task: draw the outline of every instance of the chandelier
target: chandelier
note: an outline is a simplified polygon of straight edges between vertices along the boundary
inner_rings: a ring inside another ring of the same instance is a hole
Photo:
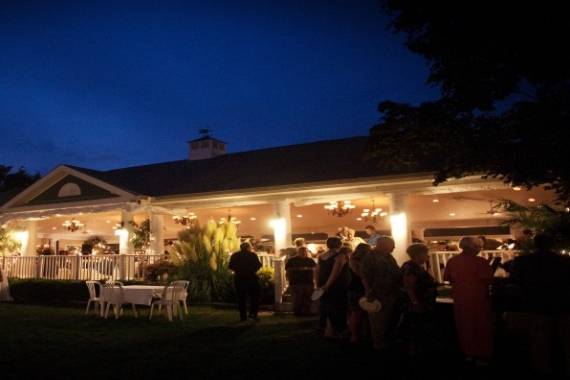
[[[229,216],[220,218],[219,223],[220,224],[224,224],[228,222],[228,221],[233,224],[238,225],[241,223],[241,220],[231,215],[231,210],[232,209],[228,210],[228,215]]]
[[[371,222],[375,225],[379,217],[383,217],[387,215],[387,212],[383,212],[383,208],[376,208],[373,199],[371,208],[364,208],[361,214],[361,219],[366,222]]]
[[[177,215],[172,218],[175,223],[178,224],[185,226],[190,226],[197,217],[194,213],[189,213],[189,214],[181,216]]]
[[[343,201],[331,202],[323,207],[333,216],[343,217],[344,216],[350,213],[355,207],[356,206],[351,203],[351,201],[347,200],[348,201]]]
[[[74,232],[78,230],[83,227],[85,225],[78,220],[74,219],[71,220],[67,220],[61,225],[65,228],[70,232]]]

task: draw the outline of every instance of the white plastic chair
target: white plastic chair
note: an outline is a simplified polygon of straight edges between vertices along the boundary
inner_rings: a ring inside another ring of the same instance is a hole
[[[106,307],[104,317],[106,320],[111,306],[113,306],[113,312],[114,310],[115,319],[119,319],[117,318],[124,313],[122,307],[125,304],[124,297],[123,283],[116,281],[106,286],[113,289],[110,293],[112,295],[106,301]],[[138,318],[138,314],[134,303],[131,303],[133,311],[134,316]],[[116,291],[117,288],[120,291]]]
[[[179,283],[183,285],[184,287],[177,295],[177,300],[180,305],[184,308],[184,312],[187,316],[189,313],[187,303],[189,281],[185,281],[179,280],[181,281],[176,281],[172,283]]]
[[[85,315],[88,315],[91,303],[94,303],[94,309],[99,315],[102,311],[103,306],[101,298],[100,298],[102,286],[98,281],[86,281],[86,285],[88,289],[89,293],[89,298],[85,312]],[[99,293],[99,296],[96,295]],[[96,311],[99,309],[99,312]]]
[[[149,319],[152,319],[153,311],[155,306],[159,306],[159,311],[164,305],[169,321],[173,321],[173,314],[178,315],[180,319],[183,319],[183,316],[179,309],[180,309],[180,299],[185,291],[185,281],[174,281],[164,287],[161,298],[152,302],[149,317]]]

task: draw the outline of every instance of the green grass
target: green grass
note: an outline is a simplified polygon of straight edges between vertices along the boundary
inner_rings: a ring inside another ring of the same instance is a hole
[[[13,304],[0,304],[0,379],[68,378],[175,379],[180,378],[193,379],[220,378],[317,379],[345,374],[347,379],[370,378],[370,371],[386,375],[393,373],[390,378],[400,378],[415,367],[403,354],[381,356],[364,344],[358,347],[350,347],[346,344],[323,342],[315,333],[316,318],[301,319],[288,315],[274,315],[268,312],[262,313],[260,322],[243,324],[237,322],[238,311],[205,307],[191,307],[189,316],[183,321],[176,320],[171,323],[161,316],[148,320],[148,309],[142,309],[139,318],[135,319],[129,311],[119,320],[112,318],[105,320],[92,315],[84,317],[82,308],[37,306]],[[416,366],[422,372],[429,371],[440,379],[448,377],[441,371],[456,359],[453,352],[436,356],[428,361],[428,369]]]
[[[148,311],[143,309],[142,315],[136,320],[129,311],[119,320],[112,319],[104,320],[93,315],[85,317],[81,308],[33,306],[10,304],[0,304],[0,372],[3,378],[32,378],[48,376],[75,375],[85,378],[161,378],[166,374],[173,378],[183,377],[202,378],[230,376],[237,377],[259,377],[286,378],[300,373],[304,376],[318,373],[315,362],[324,356],[328,362],[334,363],[334,356],[342,360],[346,349],[339,345],[328,345],[320,341],[314,333],[315,319],[297,319],[291,316],[274,316],[270,313],[261,313],[261,322],[241,324],[237,322],[238,316],[237,311],[197,307],[190,308],[190,315],[183,321],[177,320],[171,323],[162,316],[147,320]]]

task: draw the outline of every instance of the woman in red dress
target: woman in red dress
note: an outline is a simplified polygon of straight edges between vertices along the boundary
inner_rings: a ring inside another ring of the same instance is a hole
[[[489,289],[493,276],[493,272],[487,260],[476,256],[481,250],[481,243],[479,239],[472,237],[465,237],[459,242],[462,253],[450,259],[447,264],[444,275],[444,280],[451,282],[454,305],[454,315],[459,341],[462,351],[467,359],[474,359],[481,363],[485,363],[491,358],[493,350],[492,318],[491,303],[489,295]]]

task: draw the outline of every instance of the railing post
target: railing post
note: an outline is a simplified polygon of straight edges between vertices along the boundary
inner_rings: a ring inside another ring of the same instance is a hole
[[[36,265],[36,272],[35,277],[39,279],[43,278],[42,277],[43,258],[43,256],[37,256],[35,257]]]
[[[284,291],[285,284],[284,261],[282,258],[275,258],[274,263],[274,272],[275,294],[275,301],[276,307],[282,303],[282,299]]]
[[[72,274],[74,280],[81,280],[81,269],[82,265],[81,260],[82,262],[82,256],[78,255],[73,258],[74,259],[72,262],[73,267]]]
[[[117,260],[118,258],[119,276],[119,280],[123,281],[126,280],[126,255],[122,254],[120,255],[118,255]]]

